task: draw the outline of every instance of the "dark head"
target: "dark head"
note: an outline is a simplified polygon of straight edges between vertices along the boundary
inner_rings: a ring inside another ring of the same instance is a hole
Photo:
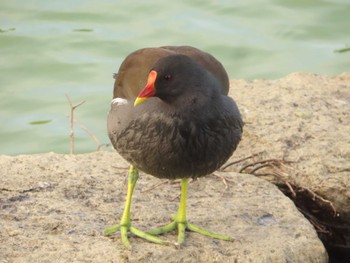
[[[171,55],[160,59],[155,63],[150,72],[148,77],[147,84],[143,90],[139,94],[135,102],[135,106],[141,103],[145,100],[151,97],[157,97],[167,103],[172,103],[176,101],[180,98],[188,98],[192,96],[197,96],[201,94],[205,96],[210,96],[212,90],[217,88],[218,83],[214,77],[204,68],[189,57],[184,55]]]

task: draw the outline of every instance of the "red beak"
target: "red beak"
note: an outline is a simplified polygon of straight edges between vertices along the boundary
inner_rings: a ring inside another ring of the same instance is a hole
[[[156,80],[157,76],[157,72],[153,70],[149,73],[147,83],[145,87],[143,89],[138,95],[134,103],[134,107],[135,106],[143,102],[154,95],[155,93],[154,84]]]

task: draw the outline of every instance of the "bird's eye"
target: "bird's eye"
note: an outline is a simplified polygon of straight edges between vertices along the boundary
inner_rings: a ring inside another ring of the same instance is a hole
[[[165,76],[164,74],[164,79],[167,80],[171,80],[172,79],[172,75],[170,74],[166,74]]]

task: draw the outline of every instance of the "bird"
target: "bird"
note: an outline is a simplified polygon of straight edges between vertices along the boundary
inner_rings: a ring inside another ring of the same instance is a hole
[[[122,63],[115,77],[112,103],[107,119],[107,125],[108,135],[114,148],[130,165],[126,202],[120,223],[105,230],[103,235],[108,235],[120,231],[122,243],[127,247],[131,247],[128,235],[129,231],[139,237],[158,244],[168,244],[169,242],[158,237],[158,235],[177,229],[178,233],[176,244],[180,246],[185,244],[186,237],[185,233],[186,229],[217,239],[231,241],[232,237],[215,233],[202,228],[189,222],[186,215],[186,205],[188,184],[189,178],[198,178],[212,173],[223,165],[235,151],[241,139],[243,130],[243,122],[237,105],[233,99],[228,96],[229,86],[229,81],[227,73],[222,64],[211,54],[191,46],[165,46],[144,48],[135,51],[128,55]],[[132,197],[139,175],[139,171],[163,179],[181,179],[181,193],[179,207],[170,224],[148,231],[143,231],[133,226],[131,220],[131,205]]]

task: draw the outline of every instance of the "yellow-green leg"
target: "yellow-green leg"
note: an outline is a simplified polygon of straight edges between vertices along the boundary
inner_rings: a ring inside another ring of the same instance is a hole
[[[128,178],[128,186],[127,193],[126,202],[124,210],[120,224],[111,227],[107,229],[102,233],[105,235],[109,235],[120,230],[121,234],[121,238],[123,243],[126,247],[130,247],[130,242],[129,242],[127,234],[129,231],[134,234],[149,241],[159,244],[164,244],[169,243],[158,238],[140,230],[132,226],[131,225],[130,212],[132,197],[133,192],[137,182],[139,175],[137,169],[130,165],[130,168]]]
[[[229,241],[233,240],[233,238],[229,236],[224,235],[220,235],[216,233],[209,231],[187,222],[186,213],[186,204],[187,196],[188,182],[188,178],[183,178],[181,182],[181,193],[180,202],[179,206],[178,211],[172,218],[174,221],[167,225],[153,230],[147,231],[148,234],[155,235],[163,234],[176,229],[177,226],[178,230],[178,242],[179,246],[185,242],[185,230],[187,229],[213,238],[218,239]]]

